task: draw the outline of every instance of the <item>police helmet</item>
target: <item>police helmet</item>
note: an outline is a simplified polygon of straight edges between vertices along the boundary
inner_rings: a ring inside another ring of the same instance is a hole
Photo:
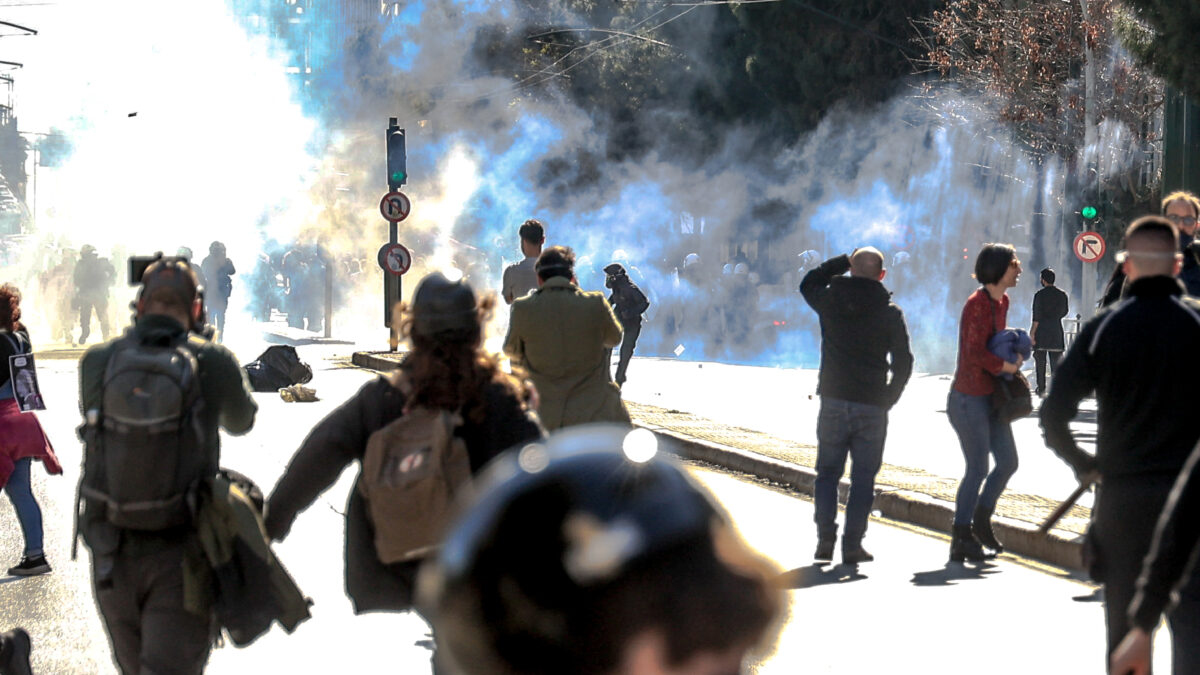
[[[696,264],[700,264],[700,256],[696,253],[688,253],[684,258],[683,264],[685,268],[686,267]]]
[[[417,287],[412,304],[412,330],[414,334],[427,337],[433,337],[447,332],[476,329],[479,327],[478,307],[475,294],[470,285],[464,280],[451,281],[440,272],[434,272],[423,279]]]
[[[606,275],[611,276],[625,275],[626,271],[623,265],[618,262],[613,262],[603,268]]]
[[[441,655],[467,672],[510,673],[582,672],[577,659],[582,658],[580,643],[606,628],[588,624],[597,607],[625,577],[690,543],[714,549],[715,538],[731,532],[726,517],[674,462],[656,455],[656,439],[650,431],[612,425],[583,425],[557,433],[547,441],[512,450],[494,460],[477,483],[476,497],[452,527],[437,555],[423,567],[418,586],[418,605],[433,624]]]

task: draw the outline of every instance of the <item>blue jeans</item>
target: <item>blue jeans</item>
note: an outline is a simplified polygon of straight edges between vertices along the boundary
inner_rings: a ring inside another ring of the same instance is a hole
[[[26,457],[16,461],[14,470],[4,488],[12,503],[25,539],[25,556],[34,556],[43,554],[43,527],[41,510],[33,494],[31,484],[31,468],[32,458]]]
[[[820,538],[832,538],[836,536],[836,519],[839,481],[844,472],[847,455],[852,459],[850,489],[846,507],[843,546],[858,544],[865,533],[874,497],[874,482],[881,465],[887,427],[887,410],[879,406],[823,397],[818,420],[818,454],[816,464],[817,474],[814,489],[815,520]]]
[[[993,511],[1008,481],[1018,468],[1017,452],[1010,424],[999,420],[992,410],[990,396],[971,396],[952,389],[948,398],[947,407],[949,419],[959,438],[966,465],[965,473],[957,492],[954,525],[971,525],[976,507]],[[989,455],[993,458],[994,466],[988,473]]]

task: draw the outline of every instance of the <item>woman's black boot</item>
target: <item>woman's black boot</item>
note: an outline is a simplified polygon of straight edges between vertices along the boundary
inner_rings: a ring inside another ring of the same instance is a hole
[[[997,555],[1003,552],[1003,546],[996,538],[992,528],[991,521],[993,514],[993,510],[982,507],[977,507],[973,515],[972,532],[977,540],[985,547],[994,551]]]
[[[952,531],[950,558],[952,562],[962,562],[966,561],[981,562],[986,560],[987,556],[980,543],[975,538],[971,531],[971,526],[955,524]]]

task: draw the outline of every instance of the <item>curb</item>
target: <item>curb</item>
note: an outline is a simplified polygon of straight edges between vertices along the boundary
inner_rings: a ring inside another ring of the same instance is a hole
[[[635,422],[635,426],[645,428],[655,434],[667,450],[683,458],[700,461],[775,482],[810,497],[813,493],[816,474],[814,469],[764,456],[739,448],[697,438],[657,425]],[[1072,571],[1082,571],[1082,538],[1074,533],[1056,529],[1045,535],[1038,535],[1035,524],[998,516],[993,519],[993,528],[998,538],[1004,543],[1006,551],[1035,559]],[[877,484],[873,509],[887,518],[950,534],[955,504],[919,492]],[[368,352],[354,352],[351,362],[361,367],[385,371],[395,367],[396,360]],[[849,488],[848,480],[839,482],[839,498],[843,503]]]

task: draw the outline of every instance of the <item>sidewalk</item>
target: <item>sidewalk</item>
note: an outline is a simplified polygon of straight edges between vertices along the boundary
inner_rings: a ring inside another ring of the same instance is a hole
[[[624,393],[634,423],[654,431],[677,455],[754,475],[811,496],[815,477],[815,422],[820,400],[814,396],[816,371],[674,361],[667,359],[634,359]],[[949,533],[962,461],[956,438],[945,417],[945,396],[950,384],[946,376],[915,376],[899,405],[892,410],[884,465],[877,478],[875,508],[882,516]],[[1071,509],[1048,536],[1036,535],[1036,528],[1074,487],[1073,475],[1042,443],[1036,419],[1030,417],[1013,424],[1022,465],[998,505],[994,528],[1007,550],[1072,570],[1080,569],[1082,537],[1089,518],[1090,495]],[[356,352],[351,360],[360,367],[390,369],[399,356],[395,354]],[[1075,424],[1081,438],[1094,438],[1094,423]],[[810,523],[799,523],[799,533],[812,528]],[[844,479],[841,489],[843,501],[849,485]]]

